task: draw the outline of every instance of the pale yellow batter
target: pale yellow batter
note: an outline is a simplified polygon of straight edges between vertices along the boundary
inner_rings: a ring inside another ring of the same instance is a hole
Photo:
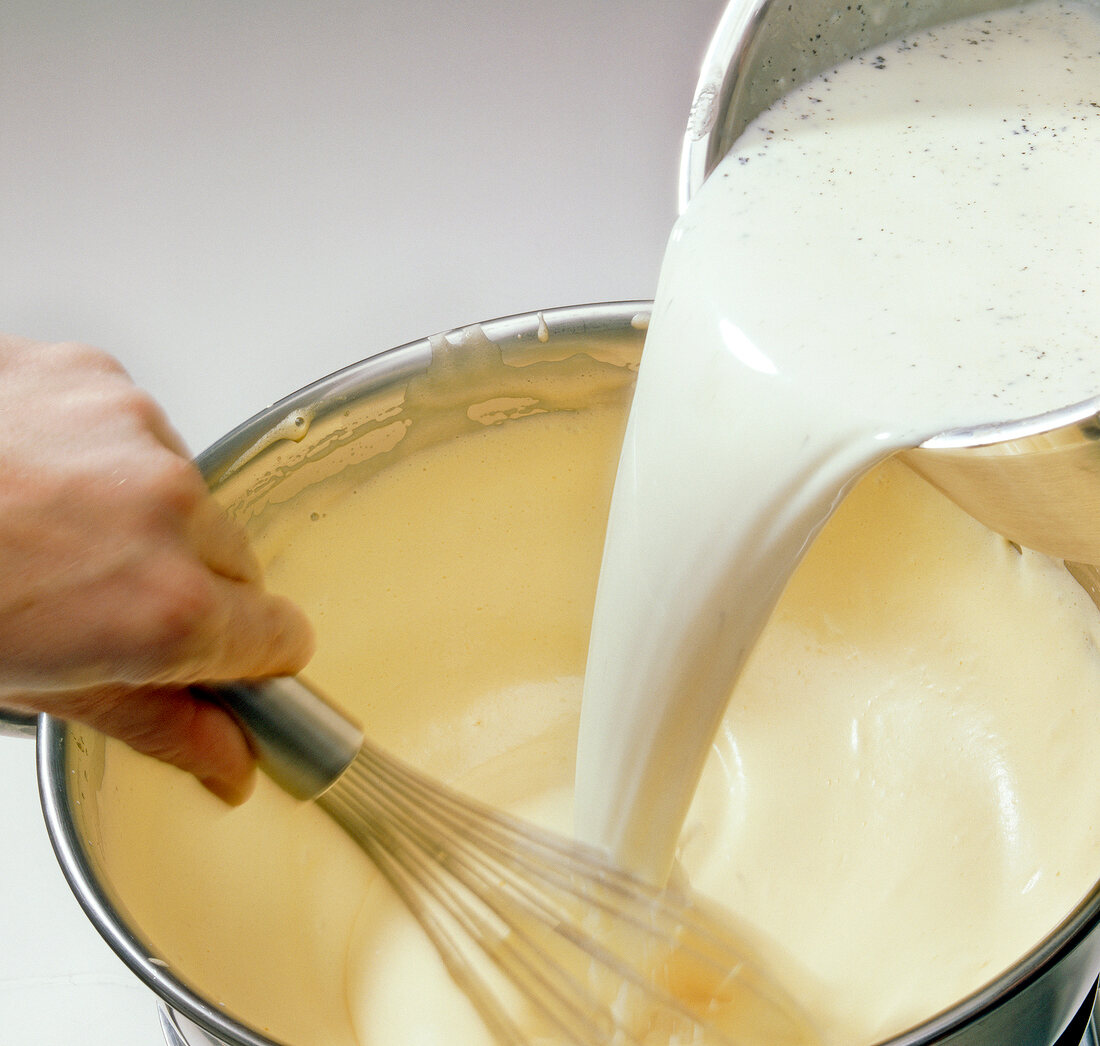
[[[1091,759],[1100,746],[1098,614],[1060,566],[1015,549],[969,520],[899,464],[876,471],[848,500],[802,564],[735,693],[682,838],[679,858],[696,883],[775,943],[769,958],[818,1020],[828,1043],[862,1046],[917,1022],[989,980],[1039,941],[1080,899],[1100,873],[1100,796]],[[318,459],[314,475],[348,467],[315,488],[303,470],[242,495],[274,586],[302,601],[316,623],[320,646],[310,677],[362,717],[375,739],[464,788],[568,831],[581,677],[607,509],[629,393],[630,369],[581,359],[544,367],[539,386],[519,395],[520,372],[483,347],[468,354],[469,374],[445,352],[436,388],[402,394],[374,420],[407,434],[365,467],[361,450]],[[353,847],[317,810],[284,797],[265,781],[245,807],[228,811],[184,775],[110,744],[91,831],[102,846],[107,877],[161,960],[225,1009],[292,1046],[410,1046],[488,1042],[423,940]],[[416,434],[446,401],[466,427],[460,438],[416,447]],[[503,395],[454,393],[471,375]]]

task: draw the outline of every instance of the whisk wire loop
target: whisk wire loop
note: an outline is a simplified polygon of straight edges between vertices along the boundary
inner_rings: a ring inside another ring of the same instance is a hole
[[[710,967],[716,984],[732,972],[715,961],[718,940],[699,948],[692,940],[713,938],[708,924],[671,892],[652,887],[615,867],[595,851],[561,839],[442,788],[367,742],[358,756],[319,802],[364,848],[429,935],[450,971],[501,1043],[528,1042],[479,966],[494,965],[519,996],[522,1009],[553,1033],[555,1042],[640,1046],[627,1021],[614,1013],[621,1000],[600,998],[593,985],[601,981],[633,986],[644,996],[646,1008],[660,1007],[687,1024],[702,1027],[701,1016],[657,982],[637,959],[649,949],[658,963],[671,940],[698,964]],[[706,1040],[716,1046],[732,1046],[730,1039],[709,1027]],[[605,944],[607,937],[618,939],[618,952]]]
[[[580,915],[600,910],[623,926],[664,945],[674,939],[679,952],[720,978],[731,974],[729,958],[742,952],[745,943],[723,932],[724,922],[671,887],[658,887],[629,873],[595,849],[557,835],[441,786],[365,740],[359,757],[349,769],[361,789],[381,803],[394,803],[391,809],[412,832],[422,834],[425,823],[433,823],[446,832],[447,844],[435,857],[447,865],[467,853],[477,868],[492,867],[500,877],[500,886],[521,895],[532,911],[546,909],[546,924],[565,934]]]
[[[660,889],[613,865],[600,853],[461,796],[366,741],[360,727],[298,677],[221,684],[211,693],[239,718],[268,774],[293,796],[315,800],[356,841],[424,930],[454,982],[466,995],[500,1046],[820,1046],[820,1040],[779,985],[766,975],[735,929],[687,890]]]
[[[323,800],[333,817],[357,839],[428,934],[458,985],[464,989],[500,1042],[528,1043],[529,1039],[508,1016],[497,994],[476,971],[478,953],[497,967],[562,1041],[580,1044],[611,1042],[616,1031],[612,1020],[600,1012],[600,1003],[581,979],[570,974],[566,966],[551,963],[523,919],[516,917],[520,909],[503,902],[489,871],[468,863],[456,852],[440,850],[416,818],[410,818],[386,799],[377,800],[387,807],[384,818],[365,814],[363,807],[340,786]],[[395,824],[410,834],[392,830]]]

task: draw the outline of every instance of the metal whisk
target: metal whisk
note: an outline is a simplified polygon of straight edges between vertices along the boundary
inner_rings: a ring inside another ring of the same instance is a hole
[[[262,767],[276,783],[298,798],[315,800],[364,850],[426,932],[453,977],[499,1042],[513,1046],[538,1043],[586,1046],[675,1046],[691,1043],[718,1046],[810,1046],[820,1041],[785,992],[767,976],[723,915],[684,888],[656,888],[613,865],[598,852],[463,797],[370,744],[357,724],[296,678],[219,685],[214,695],[236,715],[255,744]]]

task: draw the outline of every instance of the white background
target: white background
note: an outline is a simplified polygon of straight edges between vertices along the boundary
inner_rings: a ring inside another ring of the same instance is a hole
[[[0,329],[39,338],[83,340],[109,349],[159,398],[196,451],[256,411],[325,373],[392,345],[495,316],[586,301],[652,297],[665,238],[674,219],[679,146],[703,52],[723,6],[720,0],[552,0],[541,5],[488,0],[58,0],[4,0],[0,5]],[[153,996],[116,959],[82,915],[53,861],[38,810],[32,742],[0,737],[0,1046],[159,1046]]]

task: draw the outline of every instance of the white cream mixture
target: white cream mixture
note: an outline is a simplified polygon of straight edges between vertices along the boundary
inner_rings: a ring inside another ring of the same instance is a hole
[[[738,214],[716,174],[676,230],[649,344],[627,454],[646,464],[634,498],[647,529],[626,532],[629,503],[617,492],[612,551],[602,583],[581,757],[607,756],[605,771],[580,773],[580,810],[571,801],[580,690],[615,463],[630,383],[622,366],[557,363],[536,389],[531,369],[472,355],[436,361],[442,405],[458,403],[471,431],[412,447],[432,416],[408,412],[400,394],[374,416],[372,435],[346,445],[343,470],[312,487],[333,459],[261,483],[252,527],[273,587],[301,601],[318,628],[319,652],[310,676],[363,719],[375,739],[440,776],[564,831],[573,818],[643,865],[662,865],[628,822],[620,838],[610,828],[642,803],[655,824],[677,825],[709,751],[681,836],[678,860],[694,881],[758,933],[774,972],[803,1000],[829,1046],[867,1046],[950,1005],[1030,950],[1082,897],[1100,873],[1100,614],[1060,566],[991,535],[895,461],[875,468],[842,503],[780,596],[779,588],[847,479],[926,430],[1004,415],[1001,398],[975,403],[955,396],[975,383],[943,379],[939,395],[920,397],[907,353],[926,370],[990,344],[937,321],[925,302],[897,321],[896,352],[884,330],[869,327],[879,382],[862,391],[838,366],[857,327],[848,277],[834,288],[792,266],[847,188],[815,213],[806,186],[828,184],[831,161],[807,175],[811,146],[826,139],[789,101],[745,140],[740,174],[766,158],[774,212]],[[294,804],[265,781],[249,804],[230,812],[173,769],[111,744],[85,827],[110,883],[159,960],[223,1008],[292,1046],[480,1046],[488,1039],[409,918],[355,849],[314,807]],[[1092,55],[1100,46],[1090,15],[1044,5],[1025,16],[994,16],[1017,29],[985,40],[984,26],[937,31],[935,50],[963,34],[984,102],[972,112],[943,79],[936,128],[955,120],[986,124],[989,94],[1028,80],[1014,63],[1066,48],[1063,30]],[[834,98],[865,83],[867,114],[851,134],[886,138],[892,91],[913,94],[896,48],[833,80]],[[661,709],[650,734],[644,717],[606,711],[625,743],[617,750],[607,735],[593,687],[652,698]],[[1001,297],[1010,245],[978,256],[965,291],[1016,309],[1022,296]],[[1037,367],[1048,344],[1085,346],[1082,329],[1100,325],[1062,305],[1035,326]],[[779,602],[758,639],[755,625],[700,679],[681,671],[675,657],[717,650],[731,621],[760,623]],[[1054,284],[1052,259],[1096,242],[1073,233],[1027,263]],[[690,261],[715,227],[737,271]],[[848,271],[862,248],[835,225],[828,269]],[[1096,64],[1074,58],[1072,76],[1090,116]],[[939,160],[928,160],[912,198],[940,200]],[[855,222],[878,190],[893,189],[885,146]],[[618,792],[639,779],[631,753],[645,756],[658,792]],[[799,236],[771,262],[757,261],[759,238]],[[686,684],[710,706],[676,715]],[[908,388],[935,416],[910,414],[898,394]],[[817,297],[848,293],[830,323]],[[795,398],[792,359],[815,375]],[[1049,392],[1051,401],[1079,399],[1077,381]],[[388,464],[374,475],[357,464],[377,451]],[[726,683],[757,640],[731,699]],[[941,265],[920,266],[910,280],[936,281]],[[990,206],[1009,206],[987,189],[967,191]],[[931,215],[913,222],[906,236],[934,227]],[[834,103],[838,131],[854,102]],[[471,375],[492,394],[465,395]],[[1008,414],[1051,405],[1013,401]],[[891,291],[862,282],[872,302]]]
[[[850,483],[876,460],[949,429],[1025,417],[1082,400],[1100,391],[1100,199],[1093,174],[1100,169],[1100,17],[1093,5],[1044,2],[953,24],[872,51],[805,85],[757,119],[701,189],[671,233],[612,506],[587,670],[578,767],[578,831],[655,880],[667,875],[682,819],[730,689],[796,562]]]

